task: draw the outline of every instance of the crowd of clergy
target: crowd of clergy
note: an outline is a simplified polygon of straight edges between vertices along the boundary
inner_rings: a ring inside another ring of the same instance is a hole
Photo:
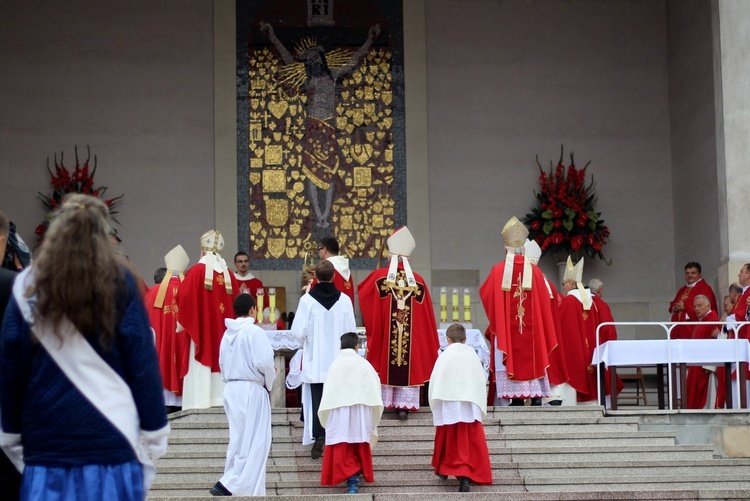
[[[430,406],[436,431],[432,465],[439,480],[457,477],[460,492],[470,491],[470,484],[492,484],[492,472],[483,426],[487,405],[533,406],[595,404],[624,387],[618,378],[613,385],[607,370],[598,390],[597,369],[591,362],[597,346],[617,338],[615,325],[597,326],[615,321],[603,296],[604,284],[595,278],[583,286],[583,258],[574,263],[568,256],[560,292],[537,266],[542,251],[519,220],[512,217],[501,231],[506,255],[491,271],[478,292],[489,323],[485,333],[490,347],[489,379],[476,352],[467,344],[464,326],[454,323],[446,331],[448,347],[441,350],[430,289],[408,262],[417,244],[406,226],[398,229],[387,239],[388,265],[376,270],[355,287],[347,258],[340,256],[338,242],[332,236],[320,240],[319,261],[301,297],[289,331],[302,347],[290,362],[286,388],[301,388],[303,439],[313,459],[322,458],[321,485],[346,484],[347,493],[358,493],[360,476],[373,483],[372,447],[377,443],[377,428],[385,409],[394,409],[394,417],[403,422],[425,402]],[[188,254],[179,244],[165,256],[165,268],[158,271],[151,289],[142,284],[145,308],[154,332],[165,405],[168,411],[223,406],[228,417],[230,437],[224,474],[209,491],[216,496],[265,494],[265,472],[272,436],[269,392],[281,375],[276,373],[273,347],[256,320],[269,316],[257,308],[264,284],[249,271],[249,254],[237,252],[232,271],[220,254],[225,244],[220,232],[211,230],[200,237],[201,260],[190,268]],[[713,339],[747,335],[747,328],[740,328],[750,312],[750,265],[744,265],[724,301],[721,316],[711,287],[702,279],[700,263],[690,262],[685,267],[686,286],[679,289],[669,308],[673,322],[695,322],[699,325],[677,325],[670,336],[675,339]],[[724,408],[724,383],[729,376],[721,367],[691,366],[687,375],[686,408]],[[360,307],[367,343],[360,342],[355,321],[355,302]],[[288,327],[279,317],[278,330]]]

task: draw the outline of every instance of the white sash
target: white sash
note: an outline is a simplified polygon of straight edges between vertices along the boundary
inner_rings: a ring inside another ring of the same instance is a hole
[[[74,326],[66,318],[61,322],[60,329],[64,342],[53,334],[53,327],[45,322],[34,324],[33,307],[36,302],[35,297],[25,297],[26,284],[34,284],[33,268],[27,268],[16,279],[13,290],[14,296],[26,321],[31,326],[31,330],[64,374],[83,395],[127,440],[133,449],[139,462],[143,465],[144,489],[147,493],[157,472],[142,443],[140,433],[140,421],[131,390],[122,378],[102,359]]]

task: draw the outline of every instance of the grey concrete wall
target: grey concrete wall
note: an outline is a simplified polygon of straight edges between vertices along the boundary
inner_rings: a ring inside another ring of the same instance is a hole
[[[163,255],[177,243],[184,245],[194,263],[198,256],[200,235],[214,224],[213,26],[213,3],[200,0],[140,0],[116,3],[88,0],[4,2],[0,5],[0,158],[0,209],[17,222],[22,236],[32,244],[35,240],[33,230],[45,214],[35,193],[51,191],[45,166],[46,158],[64,149],[68,166],[72,165],[74,145],[90,145],[99,160],[95,183],[109,186],[111,195],[126,194],[118,218],[122,225],[118,230],[125,250],[150,284],[155,267],[163,266]]]
[[[591,160],[589,171],[596,178],[600,210],[613,235],[604,253],[614,261],[610,268],[600,261],[586,260],[584,279],[598,277],[606,283],[608,301],[625,306],[640,301],[637,311],[657,313],[656,320],[668,317],[665,306],[675,292],[674,249],[667,63],[664,2],[648,0],[617,2],[596,0],[556,1],[431,0],[427,4],[427,49],[431,232],[433,276],[439,276],[440,270],[477,269],[483,281],[492,265],[503,257],[500,231],[510,216],[523,216],[534,203],[532,190],[538,187],[538,172],[534,160],[537,153],[545,166],[558,159],[561,142],[568,152],[574,149],[579,167]],[[543,258],[540,264],[549,277],[558,276],[551,256]]]
[[[713,39],[711,2],[707,0],[669,0],[667,4],[667,31],[669,74],[669,95],[673,189],[675,274],[679,285],[685,263],[696,260],[702,264],[705,278],[719,296],[717,275],[720,262],[719,213],[719,194],[717,180],[716,135],[714,103]],[[704,234],[703,240],[695,237]]]

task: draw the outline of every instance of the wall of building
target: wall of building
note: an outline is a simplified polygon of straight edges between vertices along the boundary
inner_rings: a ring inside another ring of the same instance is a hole
[[[85,0],[65,2],[3,2],[0,11],[0,58],[3,62],[0,83],[0,207],[16,223],[23,238],[32,245],[35,241],[34,229],[46,214],[36,192],[51,192],[45,161],[63,150],[67,167],[72,167],[75,144],[84,155],[87,143],[99,160],[95,183],[109,187],[109,195],[125,194],[117,217],[124,250],[151,284],[154,268],[163,265],[163,255],[174,246],[182,243],[195,263],[199,252],[199,236],[214,225],[214,119],[212,3],[199,0],[143,0],[114,4]]]
[[[666,305],[674,293],[674,249],[665,3],[646,0],[623,2],[584,0],[570,2],[546,1],[435,0],[427,3],[427,49],[431,235],[434,286],[460,280],[451,269],[482,281],[503,255],[500,231],[511,215],[521,217],[534,205],[539,172],[534,162],[537,154],[544,167],[557,160],[563,143],[566,155],[573,150],[579,167],[591,160],[588,172],[595,177],[599,199],[598,208],[613,234],[604,252],[613,261],[610,267],[598,260],[585,260],[584,280],[597,277],[606,283],[606,299],[613,303],[614,317],[625,320],[667,318]],[[552,256],[543,258],[540,265],[550,277],[558,277]]]

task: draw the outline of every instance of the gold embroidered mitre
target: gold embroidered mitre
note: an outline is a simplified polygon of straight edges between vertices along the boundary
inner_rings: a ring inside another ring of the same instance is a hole
[[[398,261],[400,255],[404,268],[404,272],[406,276],[407,286],[409,290],[417,290],[416,280],[409,263],[408,258],[415,248],[416,243],[412,235],[406,226],[402,226],[393,232],[391,236],[387,239],[387,244],[388,250],[391,256],[388,272],[386,277],[385,284],[391,287],[397,286],[396,281]]]
[[[506,254],[502,284],[502,290],[507,291],[511,290],[514,260],[516,254],[524,254],[524,245],[529,232],[522,222],[513,216],[505,225],[502,231],[502,236],[506,250]],[[523,272],[521,282],[522,288],[528,290],[532,288],[532,276],[531,263],[524,256]]]

